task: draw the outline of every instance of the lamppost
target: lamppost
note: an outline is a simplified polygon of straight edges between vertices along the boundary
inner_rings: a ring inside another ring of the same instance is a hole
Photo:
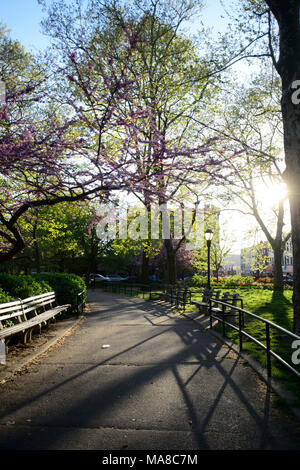
[[[213,232],[211,229],[207,229],[205,232],[205,237],[207,245],[208,251],[208,278],[207,287],[209,288],[211,287],[210,282],[210,251],[211,243],[213,236]]]

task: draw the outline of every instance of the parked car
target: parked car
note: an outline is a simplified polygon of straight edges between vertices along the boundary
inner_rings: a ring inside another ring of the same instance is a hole
[[[108,279],[107,277],[100,274],[90,274],[89,278],[91,282],[92,281],[99,282],[108,281]],[[86,279],[86,275],[84,275],[81,277],[85,280]]]
[[[118,282],[127,281],[128,279],[128,277],[123,277],[119,275],[110,275],[106,277],[109,282]]]
[[[288,285],[292,286],[293,284],[293,279],[290,275],[286,274],[284,274],[283,277],[283,282]]]
[[[94,273],[93,278],[96,282],[99,281],[107,281],[110,279],[106,276],[104,276],[100,274],[95,274]]]

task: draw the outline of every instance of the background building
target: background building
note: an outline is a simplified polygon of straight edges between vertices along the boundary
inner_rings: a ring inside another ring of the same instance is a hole
[[[271,247],[268,242],[263,242],[261,243],[249,248],[245,248],[241,250],[241,275],[251,275],[256,274],[258,271],[260,275],[265,276],[272,275],[274,270],[274,256],[273,251]],[[290,239],[286,244],[282,259],[282,269],[284,274],[293,274],[293,260],[292,243]]]

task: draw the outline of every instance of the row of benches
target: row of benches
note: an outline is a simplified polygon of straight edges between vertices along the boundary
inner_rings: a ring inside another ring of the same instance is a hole
[[[24,344],[28,343],[31,339],[33,330],[34,331],[37,327],[41,333],[42,325],[46,325],[51,321],[55,321],[57,316],[71,308],[71,304],[57,305],[55,292],[49,292],[31,297],[21,300],[21,299],[6,303],[0,304],[0,341],[5,343],[6,349],[11,338],[17,335],[22,335]],[[77,299],[77,306],[82,307],[82,300],[78,301],[80,293]]]
[[[235,307],[239,307],[243,310],[243,300],[238,293],[231,294],[228,292],[224,292],[222,297],[220,299],[221,291],[215,291],[211,288],[205,288],[203,295],[202,301],[191,301],[191,304],[196,305],[198,308],[200,313],[210,313],[217,314],[236,315],[236,311]]]
[[[160,293],[160,299],[163,300],[167,301],[171,303],[171,305],[175,304],[176,306],[183,305],[184,308],[186,304],[191,302],[191,293],[189,289],[171,285],[165,287],[163,292]]]

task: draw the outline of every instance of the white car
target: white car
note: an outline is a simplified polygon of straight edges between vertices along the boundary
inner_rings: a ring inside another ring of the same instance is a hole
[[[111,275],[109,276],[108,276],[107,280],[110,282],[119,282],[128,280],[128,277],[122,277],[119,275]]]
[[[95,280],[95,282],[100,281],[109,281],[109,278],[104,276],[100,274],[91,274],[90,276],[90,280]]]

